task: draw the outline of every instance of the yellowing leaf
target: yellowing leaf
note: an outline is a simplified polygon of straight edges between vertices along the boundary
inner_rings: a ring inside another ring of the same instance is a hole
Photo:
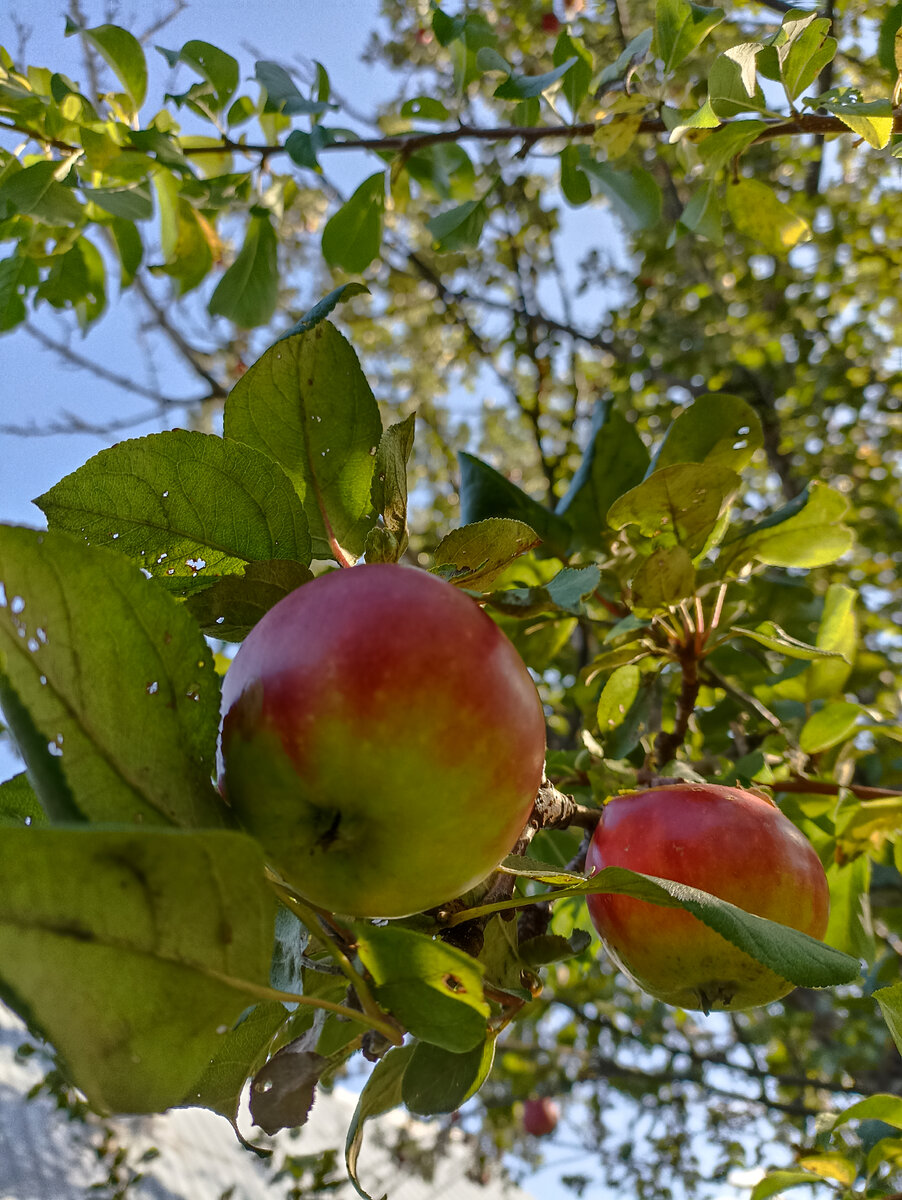
[[[760,243],[772,253],[781,254],[811,237],[811,230],[807,221],[793,212],[789,207],[781,202],[770,187],[758,180],[743,179],[728,186],[726,198],[727,209],[737,229]]]

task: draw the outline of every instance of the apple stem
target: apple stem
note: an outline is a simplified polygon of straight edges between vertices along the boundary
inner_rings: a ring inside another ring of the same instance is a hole
[[[328,950],[353,987],[366,1018],[365,1023],[385,1034],[394,1045],[400,1045],[403,1040],[403,1031],[389,1019],[376,1002],[364,977],[355,967],[339,940],[341,928],[328,913],[322,912],[304,902],[268,867],[266,871],[267,878],[280,900],[302,923],[315,936],[323,939]],[[324,938],[323,924],[328,926],[329,931]],[[360,1013],[354,1018],[360,1021]],[[391,1027],[392,1033],[385,1033]]]
[[[307,996],[256,984],[246,980],[238,979],[208,968],[205,973],[236,990],[261,999],[324,1009],[378,1031],[395,1045],[400,1045],[403,1040],[403,1035],[396,1025],[383,1014],[375,1016],[326,999]]]

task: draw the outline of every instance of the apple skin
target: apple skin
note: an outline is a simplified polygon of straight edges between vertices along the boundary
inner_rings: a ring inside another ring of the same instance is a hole
[[[560,1109],[555,1101],[546,1097],[537,1098],[533,1097],[524,1102],[522,1121],[525,1132],[536,1137],[543,1137],[548,1136],[556,1129],[560,1116]]]
[[[329,911],[361,917],[400,917],[434,907],[474,887],[509,853],[529,817],[544,770],[545,716],[532,678],[510,641],[470,597],[421,569],[392,564],[373,564],[337,570],[301,586],[264,614],[240,648],[224,679],[221,751],[225,794],[241,825],[256,837],[281,875],[302,897]]]
[[[829,890],[825,872],[812,845],[771,800],[742,789],[717,785],[681,783],[613,797],[605,806],[587,855],[586,868],[592,873],[613,865],[697,887],[748,911],[822,939],[828,925]],[[763,1005],[786,995],[794,986],[748,956],[683,909],[663,907],[627,896],[599,894],[586,897],[591,917],[613,962],[645,991],[668,1004],[686,1009],[735,1010]]]

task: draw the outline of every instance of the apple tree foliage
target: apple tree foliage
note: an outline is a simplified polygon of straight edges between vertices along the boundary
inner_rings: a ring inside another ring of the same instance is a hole
[[[635,1196],[700,1195],[737,1165],[771,1168],[752,1196],[808,1182],[835,1196],[884,1196],[900,1186],[902,854],[900,516],[902,5],[832,0],[824,14],[775,2],[729,11],[672,0],[618,6],[386,2],[368,55],[397,72],[397,95],[379,112],[360,114],[321,63],[244,61],[200,37],[177,48],[109,23],[68,22],[85,49],[86,83],[0,50],[0,328],[49,339],[40,318],[50,309],[88,330],[113,302],[135,313],[204,386],[201,398],[159,396],[159,413],[189,426],[126,439],[96,455],[37,499],[47,529],[0,528],[0,705],[27,769],[0,787],[0,993],[56,1050],[63,1071],[98,1111],[148,1111],[199,1103],[234,1120],[248,1079],[255,1123],[267,1133],[304,1124],[316,1086],[362,1064],[368,1069],[345,1155],[354,1184],[365,1121],[399,1105],[443,1122],[463,1104],[477,1167],[509,1149],[535,1161],[516,1116],[529,1096],[559,1097],[598,1159],[598,1179]],[[459,905],[385,925],[314,912],[269,870],[255,841],[235,828],[214,786],[220,672],[232,647],[277,600],[318,573],[365,560],[414,562],[472,593],[507,633],[538,680],[549,723],[548,780],[518,851]],[[584,879],[585,838],[605,797],[664,777],[767,787],[816,847],[831,879],[832,914],[825,947],[708,898],[627,873]],[[709,1022],[649,1000],[613,971],[590,940],[584,893],[605,888],[685,907],[800,987],[779,1004]],[[352,152],[372,168],[347,188],[331,172]],[[710,1152],[702,1165],[690,1129],[702,1129]]]

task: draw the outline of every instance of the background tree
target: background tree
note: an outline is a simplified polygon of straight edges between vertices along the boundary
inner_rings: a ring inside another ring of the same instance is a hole
[[[198,382],[199,398],[144,388],[156,414],[188,408],[195,428],[217,432],[225,396],[258,354],[320,298],[354,345],[388,424],[416,413],[409,560],[456,570],[455,580],[477,591],[539,677],[549,715],[550,779],[591,809],[619,789],[671,776],[770,785],[829,865],[834,910],[827,941],[869,963],[865,987],[793,992],[779,1004],[710,1021],[669,1009],[636,991],[576,935],[589,927],[581,898],[556,902],[550,930],[571,943],[501,1039],[493,1070],[466,1118],[484,1162],[500,1147],[536,1154],[518,1124],[519,1102],[537,1094],[563,1098],[575,1141],[600,1150],[599,1178],[638,1195],[699,1194],[734,1166],[799,1162],[798,1182],[822,1175],[838,1194],[888,1195],[898,1140],[872,1123],[828,1138],[814,1118],[868,1094],[900,1091],[898,1061],[872,991],[898,980],[899,689],[899,316],[900,5],[833,4],[822,14],[770,3],[731,13],[663,0],[656,5],[465,6],[388,3],[369,56],[397,70],[398,93],[381,113],[362,113],[331,89],[326,64],[257,62],[249,89],[230,50],[197,40],[163,53],[175,81],[160,113],[145,104],[150,40],[71,14],[88,54],[81,84],[5,55],[0,80],[0,126],[8,130],[0,180],[0,322],[48,343],[41,307],[72,314],[73,328],[99,321],[117,284]],[[170,584],[211,637],[223,590],[201,540],[170,546],[118,545]],[[685,485],[721,486],[718,511],[672,537],[651,536],[660,497],[626,501],[648,470],[700,463]],[[283,585],[242,572],[252,553],[214,569],[230,580],[228,619],[238,637]],[[41,499],[51,524],[81,533],[100,479],[87,468],[78,481]],[[543,544],[519,554],[486,533],[468,558],[447,532],[491,518],[525,521]],[[581,868],[581,828],[538,832],[529,852],[546,863]],[[502,919],[494,917],[469,948],[503,976]],[[363,179],[339,187],[336,167],[352,146],[372,155]],[[521,939],[544,932],[548,913],[538,904],[521,919]],[[494,579],[475,574],[473,553],[498,568]],[[54,340],[57,352],[79,363],[75,342]],[[716,1147],[717,1161],[698,1161],[699,1146]],[[892,1121],[889,1102],[866,1113]]]

